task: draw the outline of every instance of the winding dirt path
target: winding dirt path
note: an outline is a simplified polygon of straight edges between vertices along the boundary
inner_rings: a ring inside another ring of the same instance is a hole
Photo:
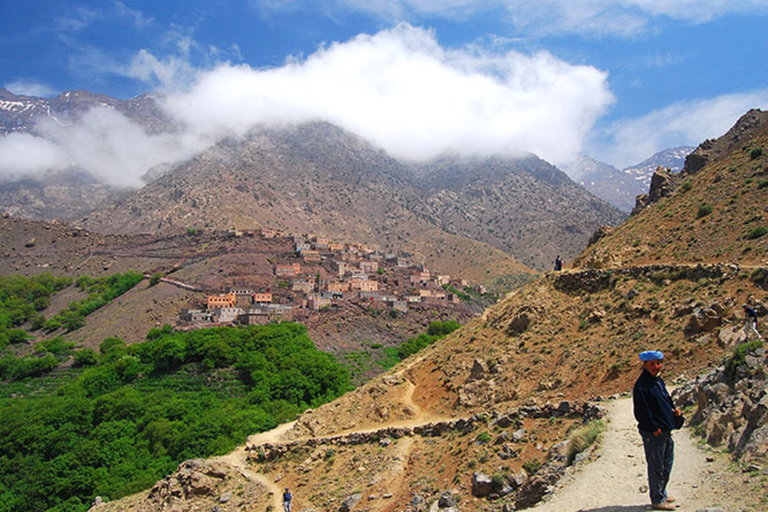
[[[607,428],[601,437],[597,460],[580,466],[564,478],[550,499],[533,508],[534,512],[643,512],[650,510],[647,483],[646,467],[642,444],[633,415],[631,398],[623,398],[608,404],[609,412]],[[674,433],[675,447],[675,460],[668,490],[670,496],[676,497],[679,511],[695,511],[705,509],[716,509],[726,512],[742,509],[733,499],[738,491],[731,486],[740,476],[728,471],[728,456],[713,453],[697,447],[687,428]]]
[[[246,449],[247,445],[253,444],[274,443],[279,442],[283,435],[293,426],[295,422],[291,422],[280,425],[273,430],[249,436],[246,443],[228,454],[214,459],[215,460],[224,462],[237,470],[247,480],[254,481],[259,483],[264,486],[271,495],[272,506],[274,511],[282,510],[282,488],[264,475],[256,472],[252,470],[247,460],[248,453]]]

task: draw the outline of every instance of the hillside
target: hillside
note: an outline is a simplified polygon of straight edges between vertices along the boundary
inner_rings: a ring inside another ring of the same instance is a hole
[[[79,224],[94,232],[131,233],[184,230],[189,227],[227,229],[233,226],[248,228],[266,225],[298,232],[317,233],[343,240],[357,240],[380,247],[385,252],[397,246],[433,266],[477,280],[485,274],[492,278],[515,271],[515,263],[505,260],[504,252],[535,269],[548,268],[558,252],[568,259],[575,256],[598,225],[619,223],[622,214],[584,191],[554,167],[533,157],[523,160],[459,160],[449,158],[418,166],[396,161],[359,138],[322,122],[292,128],[255,130],[244,140],[223,142],[116,204],[86,216]]]
[[[704,142],[687,158],[685,168],[677,175],[660,175],[657,188],[650,191],[650,197],[657,197],[653,208],[646,208],[584,251],[574,263],[574,267],[611,268],[670,262],[694,264],[701,263],[715,263],[759,266],[768,263],[768,211],[768,112],[750,111],[730,131],[717,140]]]
[[[546,274],[512,294],[461,329],[352,392],[305,414],[271,438],[255,438],[229,457],[210,461],[190,461],[147,493],[113,503],[101,505],[94,510],[194,510],[214,507],[223,511],[248,506],[264,509],[275,503],[280,487],[291,487],[301,509],[388,511],[426,509],[446,497],[462,509],[499,510],[528,507],[548,493],[563,473],[563,441],[574,426],[603,414],[598,404],[605,396],[628,392],[638,373],[637,353],[650,347],[666,353],[665,380],[669,383],[685,382],[718,365],[743,337],[741,303],[751,303],[763,318],[768,310],[764,237],[744,237],[745,230],[760,226],[765,214],[765,156],[756,149],[766,148],[765,127],[752,122],[750,132],[741,131],[737,145],[729,134],[705,147],[733,149],[707,153],[706,165],[684,175],[691,185],[651,205],[590,248],[577,260],[581,268]],[[760,458],[756,474],[718,480],[742,502],[764,505],[765,483],[759,479]],[[713,212],[697,220],[692,219],[701,200],[712,201]],[[692,221],[696,241],[681,234],[690,232]],[[481,491],[481,476],[487,479],[487,487]],[[669,239],[670,233],[681,233],[680,239]],[[728,248],[724,255],[711,247]]]
[[[619,223],[624,215],[577,185],[551,165],[532,155],[524,158],[463,158],[447,155],[428,163],[399,162],[360,138],[327,123],[316,122],[295,126],[253,128],[243,139],[224,139],[187,161],[163,164],[146,170],[142,178],[148,185],[132,192],[106,184],[76,168],[51,170],[41,177],[8,177],[0,186],[0,209],[29,219],[75,221],[88,230],[112,234],[178,233],[190,228],[228,229],[268,226],[373,244],[384,250],[408,244],[406,249],[433,265],[491,285],[498,277],[505,283],[518,265],[507,256],[538,270],[549,269],[558,253],[568,261],[577,255],[598,225]],[[0,89],[0,129],[6,134],[31,134],[44,138],[89,120],[101,110],[118,112],[149,135],[169,134],[177,129],[149,94],[125,101],[83,91],[72,91],[51,99],[18,96]],[[98,172],[109,174],[109,164]]]
[[[424,191],[427,201],[443,229],[486,243],[514,256],[517,260],[533,268],[549,270],[558,253],[567,260],[580,252],[597,226],[604,224],[616,225],[623,220],[623,215],[614,208],[591,194],[553,166],[533,156],[518,159],[492,158],[459,160],[448,158],[426,164],[418,184]]]

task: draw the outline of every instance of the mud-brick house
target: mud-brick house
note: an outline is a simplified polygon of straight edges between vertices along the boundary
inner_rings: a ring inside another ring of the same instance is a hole
[[[337,293],[342,293],[350,290],[350,282],[327,282],[323,287],[325,291]]]
[[[314,291],[315,287],[315,279],[294,279],[291,284],[292,291],[304,293],[310,293]]]
[[[343,252],[345,248],[344,244],[332,242],[331,242],[329,243],[328,244],[328,248],[330,252],[334,253]]]
[[[301,272],[301,263],[291,263],[289,264],[276,264],[275,269],[275,273],[276,277],[293,277],[299,275]]]
[[[433,291],[428,295],[422,297],[422,302],[435,303],[442,303],[446,302],[446,293],[442,291]]]
[[[312,245],[312,249],[321,253],[330,253],[330,247],[329,243],[325,242],[313,242]]]
[[[365,301],[378,301],[380,300],[380,296],[378,291],[362,291],[358,292],[360,299],[361,299]]]
[[[275,238],[276,234],[276,230],[271,228],[261,228],[260,233],[261,237],[267,239]]]
[[[397,300],[392,303],[392,309],[399,312],[406,313],[408,312],[408,302],[405,300]]]
[[[273,297],[272,293],[268,292],[259,292],[253,294],[253,303],[256,304],[272,303]]]
[[[410,276],[410,283],[413,285],[425,285],[429,282],[431,278],[431,274],[427,271],[423,271],[417,273]]]
[[[379,262],[374,260],[364,260],[359,262],[359,269],[363,272],[370,273],[374,273],[378,271],[379,267]]]
[[[316,294],[312,294],[307,297],[307,308],[311,310],[317,311],[324,307],[330,306],[333,302],[331,298],[323,297]]]
[[[244,308],[249,306],[253,304],[253,291],[248,289],[232,289],[227,295],[233,298],[233,306]]]
[[[299,254],[304,262],[320,262],[322,258],[320,254],[317,250],[302,250]]]
[[[309,241],[303,240],[299,240],[294,242],[295,251],[298,252],[302,252],[307,250],[311,250],[311,244]]]
[[[345,261],[334,261],[332,267],[339,277],[342,277],[349,272],[353,271],[353,266],[349,263]]]
[[[205,310],[189,309],[182,309],[180,313],[181,319],[187,322],[194,323],[204,323],[213,322],[212,311]]]
[[[435,282],[439,285],[441,286],[450,283],[451,279],[450,275],[445,274],[443,275],[436,275],[435,278]]]
[[[221,323],[232,323],[238,320],[238,316],[243,313],[243,309],[239,307],[218,307],[213,310],[212,314],[212,318],[214,322]]]
[[[363,291],[370,292],[379,290],[379,283],[378,281],[358,279],[352,279],[349,281],[350,285],[350,289],[354,291]]]
[[[265,304],[255,307],[249,308],[241,313],[238,317],[238,323],[245,325],[264,325],[273,322],[288,321],[292,319],[293,315],[293,309],[290,305],[274,304]]]
[[[216,295],[207,295],[207,310],[212,311],[218,307],[235,307],[235,299],[234,295],[228,294],[218,294]]]

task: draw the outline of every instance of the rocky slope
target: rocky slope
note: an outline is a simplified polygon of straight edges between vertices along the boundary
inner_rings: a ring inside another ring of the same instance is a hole
[[[432,263],[456,274],[450,267],[463,268],[467,260],[491,259],[505,266],[502,253],[494,254],[486,245],[502,251],[530,268],[549,269],[557,253],[569,260],[580,251],[591,233],[601,224],[618,224],[624,215],[569,180],[563,173],[535,157],[468,159],[447,156],[425,164],[399,162],[359,138],[326,123],[310,123],[301,126],[255,129],[243,139],[222,140],[190,161],[147,170],[143,180],[152,184],[119,201],[121,192],[103,184],[53,172],[40,179],[7,182],[0,191],[0,209],[26,218],[70,220],[85,216],[81,226],[93,231],[117,234],[181,232],[192,226],[216,228],[273,226],[337,238],[358,240],[386,248],[411,242],[413,252],[435,259]],[[174,125],[152,96],[146,95],[124,101],[82,91],[67,92],[52,100],[20,96],[0,89],[0,129],[5,133],[22,132],[45,136],[40,120],[54,120],[57,126],[79,122],[90,109],[115,110],[140,126],[149,135],[173,131]],[[503,275],[492,268],[492,276]]]
[[[766,208],[768,191],[768,113],[754,110],[744,115],[732,129],[718,139],[704,142],[686,159],[686,165],[679,174],[671,174],[661,169],[655,176],[647,198],[639,198],[636,214],[615,230],[586,249],[573,264],[580,267],[604,268],[670,262],[696,263],[701,262],[736,263],[742,265],[765,265],[768,257],[768,212]]]
[[[451,273],[482,264],[485,272],[498,276],[497,264],[507,265],[487,247],[491,246],[533,268],[549,268],[558,252],[568,260],[578,252],[598,225],[619,223],[623,215],[585,191],[552,166],[533,157],[523,160],[492,159],[473,161],[448,158],[419,166],[396,161],[366,142],[324,122],[281,129],[255,129],[246,139],[223,141],[181,167],[121,201],[85,217],[80,225],[96,232],[129,233],[182,230],[192,227],[223,229],[236,227],[276,226],[296,232],[313,232],[339,239],[359,240],[389,250],[396,245]]]

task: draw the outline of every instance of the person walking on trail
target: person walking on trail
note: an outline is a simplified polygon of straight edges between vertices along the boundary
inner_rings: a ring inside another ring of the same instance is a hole
[[[555,260],[554,265],[554,270],[557,271],[561,271],[563,263],[561,257],[558,255]]]
[[[647,466],[649,492],[652,508],[656,510],[676,510],[672,503],[676,500],[667,494],[667,488],[674,460],[674,444],[671,431],[681,428],[684,420],[679,409],[675,407],[672,400],[660,375],[663,357],[663,353],[659,351],[646,351],[639,354],[643,369],[633,388],[633,399],[634,415],[638,423],[638,428],[643,441]]]
[[[746,341],[749,341],[750,334],[754,334],[758,340],[762,340],[762,336],[757,330],[757,323],[758,321],[756,311],[752,308],[746,304],[742,305],[745,313],[745,317],[744,332],[746,337]]]
[[[284,492],[283,495],[283,500],[284,512],[291,512],[291,505],[292,495],[288,488],[286,487]]]

